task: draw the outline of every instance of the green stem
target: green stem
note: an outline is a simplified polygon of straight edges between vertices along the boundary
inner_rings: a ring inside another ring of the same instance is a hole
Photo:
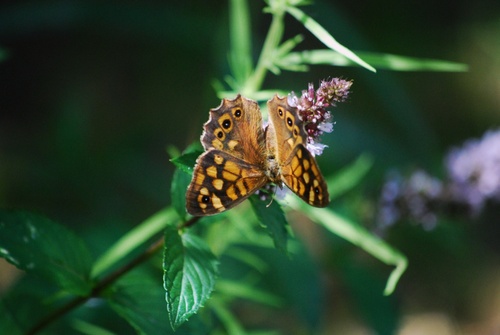
[[[242,94],[248,95],[252,95],[252,93],[256,92],[261,88],[268,70],[272,64],[273,54],[278,47],[283,35],[284,27],[284,20],[283,20],[285,13],[284,9],[282,10],[275,10],[273,13],[273,18],[261,52],[260,56],[253,74],[248,78],[242,90]]]
[[[37,333],[44,329],[49,325],[64,315],[83,304],[91,298],[99,296],[101,292],[110,286],[119,279],[132,270],[149,259],[155,254],[160,251],[164,244],[164,237],[162,235],[151,243],[149,247],[143,252],[125,264],[101,279],[97,280],[92,290],[88,295],[75,297],[62,306],[46,316],[38,322],[25,333],[27,335],[32,335]],[[160,225],[163,231],[167,216],[170,216],[171,209],[170,207],[157,213],[144,222],[146,227],[152,226],[156,227]],[[201,217],[192,217],[191,219],[178,225],[178,229],[183,229],[192,225],[198,221]],[[158,233],[155,228],[153,232]],[[134,229],[133,231],[137,233]]]
[[[388,265],[395,266],[389,277],[384,290],[384,295],[388,295],[392,294],[400,278],[405,271],[408,265],[408,261],[405,255],[400,252],[362,227],[348,221],[327,208],[314,208],[298,201],[295,197],[291,197],[287,199],[290,207],[305,213],[311,220],[322,225],[330,231],[348,241],[364,250],[379,260]]]
[[[25,333],[27,335],[32,335],[39,332],[64,315],[83,304],[91,298],[99,296],[103,290],[104,290],[130,271],[150,258],[162,248],[164,243],[164,237],[162,236],[152,243],[149,248],[128,263],[108,275],[97,282],[92,291],[88,295],[76,297],[70,301],[43,318]]]

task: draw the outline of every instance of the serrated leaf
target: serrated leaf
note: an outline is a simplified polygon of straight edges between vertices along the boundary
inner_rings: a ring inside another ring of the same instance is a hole
[[[209,249],[205,242],[197,237],[188,233],[180,235],[176,228],[172,226],[165,229],[165,243],[163,267],[164,273],[164,287],[166,291],[167,310],[172,328],[176,329],[198,311],[208,299],[213,289],[218,272],[218,261]]]
[[[0,299],[0,304],[3,304],[4,311],[0,311],[1,318],[5,317],[9,318],[16,323],[23,333],[30,333],[30,331],[39,325],[41,321],[54,311],[54,306],[70,295],[65,292],[61,292],[60,287],[54,287],[53,283],[40,276],[30,274],[22,276]],[[11,334],[11,332],[5,331],[0,327],[0,334]]]
[[[170,160],[174,165],[183,171],[189,174],[192,174],[194,166],[196,162],[196,160],[201,153],[201,151],[196,151],[194,152],[189,152],[177,157]]]
[[[92,262],[90,253],[83,241],[76,235],[64,227],[42,216],[33,213],[13,211],[0,211],[0,257],[2,257],[20,269],[39,275],[49,280],[58,286],[74,294],[83,295],[87,294],[91,290],[90,271]]]
[[[251,196],[249,199],[257,217],[261,225],[266,228],[267,231],[273,240],[276,248],[287,254],[287,238],[288,240],[287,222],[283,211],[280,205],[275,200],[271,204],[261,201],[257,196]]]
[[[134,272],[121,279],[114,287],[109,300],[111,307],[140,333],[149,335],[160,334],[164,335],[173,333],[166,316],[167,311],[164,299],[164,291],[159,283],[155,281],[146,274]]]
[[[183,151],[182,155],[170,159],[171,162],[177,167],[183,171],[191,175],[193,171],[194,166],[198,157],[203,151],[203,149],[200,142],[195,142],[190,145]]]
[[[191,180],[191,175],[184,172],[180,169],[176,169],[173,176],[171,187],[171,199],[172,205],[176,211],[180,218],[184,219],[187,215],[186,208],[186,200],[185,195],[189,184]]]

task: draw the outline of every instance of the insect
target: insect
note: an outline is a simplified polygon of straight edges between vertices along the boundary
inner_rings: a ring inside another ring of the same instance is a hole
[[[276,95],[267,103],[269,114],[269,123],[264,129],[261,112],[257,102],[238,95],[234,100],[223,99],[220,106],[210,110],[210,118],[204,125],[204,131],[200,139],[206,151],[198,157],[191,182],[187,190],[186,199],[187,213],[196,216],[203,216],[216,214],[232,208],[269,183],[273,183],[282,188],[283,183],[308,204],[318,207],[324,207],[330,202],[326,184],[315,159],[306,147],[306,133],[297,112],[297,108],[289,105],[286,97],[281,98]]]

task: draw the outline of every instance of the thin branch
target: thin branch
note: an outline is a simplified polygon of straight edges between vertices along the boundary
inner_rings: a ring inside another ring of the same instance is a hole
[[[178,225],[177,229],[179,230],[190,227],[191,226],[195,224],[201,217],[199,216],[197,217],[193,217],[187,221],[179,225]]]
[[[62,316],[84,303],[91,298],[99,296],[101,292],[112,284],[117,280],[130,271],[147,260],[162,248],[164,241],[163,235],[161,237],[151,244],[149,248],[128,263],[108,275],[97,283],[89,294],[85,296],[76,297],[61,307],[45,317],[41,320],[25,333],[27,335],[32,335],[37,333]],[[186,222],[186,226],[190,221],[192,220]]]

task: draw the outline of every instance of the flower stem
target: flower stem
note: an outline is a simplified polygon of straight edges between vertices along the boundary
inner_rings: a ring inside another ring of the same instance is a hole
[[[275,52],[282,38],[284,29],[284,21],[285,9],[275,8],[273,11],[273,18],[258,61],[255,69],[252,75],[246,81],[241,93],[245,95],[252,95],[252,93],[257,92],[261,87],[269,68],[272,64],[274,50]]]

